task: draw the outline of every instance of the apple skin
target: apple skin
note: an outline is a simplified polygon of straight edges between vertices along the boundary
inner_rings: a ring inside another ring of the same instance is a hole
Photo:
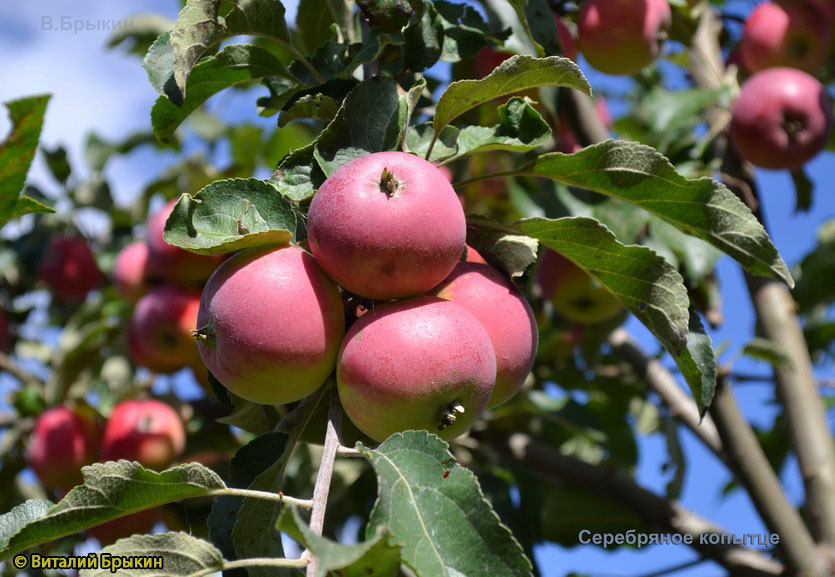
[[[97,458],[99,439],[99,432],[94,422],[67,408],[57,407],[43,412],[38,418],[30,442],[27,455],[28,464],[46,487],[66,491],[83,482],[81,468],[94,462]]]
[[[514,396],[523,385],[533,366],[538,346],[538,330],[532,309],[518,288],[501,272],[490,265],[471,262],[460,262],[446,279],[430,294],[459,304],[468,311],[482,324],[493,344],[497,365],[496,382],[487,408],[493,408],[502,404]]]
[[[811,73],[817,72],[825,63],[830,47],[832,28],[826,14],[814,4],[805,0],[797,0],[785,2],[765,2],[756,6],[747,19],[740,45],[742,61],[748,71],[754,73],[773,67],[792,67]]]
[[[145,242],[135,241],[124,246],[117,255],[113,270],[113,282],[116,289],[123,298],[130,302],[137,302],[148,290],[148,247]]]
[[[138,462],[144,467],[159,471],[167,468],[181,455],[185,447],[186,435],[182,420],[175,410],[163,402],[152,399],[130,400],[118,403],[113,409],[104,430],[101,445],[101,456],[104,461],[115,461],[121,459]]]
[[[661,34],[671,25],[672,15],[670,7],[666,0],[586,0],[582,5],[578,18],[578,40],[579,46],[589,64],[599,71],[613,75],[630,75],[635,74],[658,58],[661,52]]]
[[[422,158],[401,152],[380,152],[361,157],[341,167],[324,182],[311,202],[308,214],[308,237],[311,250],[318,263],[333,280],[354,294],[376,300],[388,300],[421,294],[433,288],[449,274],[465,249],[466,225],[464,213],[457,195],[443,173]],[[384,190],[381,178],[385,170],[393,174],[394,193]]]
[[[109,521],[103,524],[85,530],[84,533],[97,539],[102,547],[115,543],[117,540],[137,534],[146,534],[151,531],[160,518],[160,508],[148,509]]]
[[[411,429],[425,429],[448,440],[465,432],[484,410],[492,393],[496,377],[496,358],[490,338],[478,320],[458,303],[425,295],[379,305],[355,321],[342,343],[337,368],[337,381],[340,400],[347,415],[360,430],[380,443],[394,433]],[[459,402],[464,409],[450,426],[442,426],[442,411]]]
[[[543,297],[550,300],[557,311],[568,320],[583,324],[592,324],[609,320],[622,312],[625,306],[608,290],[582,269],[569,260],[553,250],[546,249],[540,264],[537,278]]]
[[[566,154],[572,154],[584,148],[580,144],[565,118],[561,118],[559,138],[559,151]],[[602,96],[598,96],[595,100],[596,108],[599,119],[607,129],[612,129],[612,117],[606,99]]]
[[[475,249],[467,244],[467,252],[465,262],[485,264],[488,264],[482,255]]]
[[[345,332],[345,321],[342,299],[337,287],[308,253],[294,246],[285,245],[280,247],[253,248],[239,253],[219,267],[209,280],[203,292],[197,325],[208,335],[198,341],[201,355],[210,372],[231,392],[250,401],[266,404],[284,404],[302,399],[320,387],[334,369],[340,344]]]
[[[224,259],[225,255],[202,255],[190,252],[166,243],[163,237],[166,222],[178,200],[172,200],[148,219],[146,231],[148,250],[148,266],[149,274],[155,278],[159,278],[173,284],[190,287],[195,287],[203,284]]]
[[[57,299],[64,302],[79,302],[84,300],[88,293],[99,285],[103,277],[87,242],[82,238],[74,236],[57,236],[52,238],[46,248],[39,266],[38,275],[39,279],[45,283]]]
[[[134,363],[157,373],[173,373],[190,364],[198,358],[197,344],[193,332],[197,327],[197,321],[200,302],[200,293],[194,290],[167,285],[161,285],[152,289],[137,302],[133,312],[128,332],[128,350]]]
[[[768,169],[796,169],[815,157],[826,145],[832,123],[831,103],[823,85],[811,75],[797,69],[777,67],[767,69],[754,75],[743,84],[740,95],[732,109],[731,134],[736,147],[744,158],[756,165]]]

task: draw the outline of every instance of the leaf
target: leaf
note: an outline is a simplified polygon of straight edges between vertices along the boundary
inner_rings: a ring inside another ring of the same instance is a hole
[[[688,236],[672,225],[656,216],[652,215],[650,219],[650,224],[653,236],[672,250],[683,264],[688,278],[692,281],[697,282],[713,271],[716,265],[723,255],[717,248],[698,238]]]
[[[791,171],[791,176],[796,192],[796,202],[795,213],[807,213],[812,208],[813,200],[814,185],[803,167]]]
[[[298,32],[298,38],[306,53],[312,53],[321,45],[332,37],[331,26],[336,23],[330,7],[332,3],[328,2],[328,6],[323,6],[323,0],[300,0],[295,21]],[[337,5],[342,4],[340,1]]]
[[[767,362],[776,368],[790,369],[794,366],[791,358],[786,351],[781,348],[777,343],[763,338],[754,338],[745,345],[741,353],[746,356]]]
[[[492,127],[470,126],[461,129],[458,139],[458,149],[457,156],[462,156],[494,150],[504,150],[516,152],[525,152],[547,143],[551,136],[551,129],[538,112],[530,104],[526,99],[515,97],[499,107],[498,112],[500,123]]]
[[[454,3],[443,0],[435,0],[432,5],[439,15],[444,29],[443,47],[440,59],[446,62],[456,62],[474,57],[485,45],[488,38],[500,43],[508,38],[512,32],[510,28],[500,31],[493,31],[480,14],[474,7],[459,3]]]
[[[508,0],[514,9],[521,24],[527,35],[532,42],[538,54],[543,55],[552,55],[560,53],[553,13],[545,0]]]
[[[708,337],[704,334],[697,316],[688,312],[689,301],[682,277],[668,262],[646,247],[622,245],[607,228],[594,219],[579,217],[567,217],[554,220],[539,218],[523,219],[508,226],[470,218],[470,226],[486,228],[497,234],[526,235],[555,250],[585,270],[618,298],[659,340],[671,354],[684,375],[700,409],[704,412],[712,399],[715,382],[715,361]]]
[[[804,257],[799,266],[799,278],[793,294],[802,312],[808,312],[819,306],[831,304],[835,299],[835,283],[829,282],[821,282],[821,279],[830,279],[835,278],[835,218],[823,223],[818,232],[818,245]]]
[[[444,24],[433,3],[429,2],[423,4],[423,8],[415,12],[408,25],[403,31],[405,42],[403,53],[403,67],[414,72],[421,72],[435,64],[439,59],[443,51],[444,39]]]
[[[432,122],[428,122],[409,127],[404,144],[405,151],[410,152],[425,158],[434,137],[434,127]],[[431,162],[437,162],[455,156],[458,150],[458,143],[459,129],[454,126],[447,126],[438,137],[427,160]]]
[[[158,98],[151,112],[151,117],[154,133],[160,141],[165,142],[169,140],[178,126],[198,107],[215,94],[229,87],[246,82],[272,76],[291,78],[289,73],[275,56],[267,50],[253,45],[231,45],[226,47],[216,55],[205,59],[194,67],[187,81],[188,95],[183,102],[177,105],[162,95]]]
[[[265,36],[287,47],[291,46],[291,40],[290,33],[285,20],[285,8],[282,2],[274,0],[235,0],[233,8],[225,17],[225,23],[230,35],[241,34],[252,34]]]
[[[402,559],[419,575],[458,575],[499,577],[532,575],[532,567],[519,544],[508,529],[502,524],[484,496],[473,473],[457,464],[448,450],[448,445],[436,436],[424,431],[409,431],[393,435],[374,451],[358,443],[357,448],[369,459],[378,477],[378,496],[365,533],[369,538],[382,530],[390,530],[394,542],[402,546]]]
[[[28,171],[37,149],[47,104],[51,96],[45,95],[21,99],[5,103],[9,112],[12,128],[8,137],[0,146],[0,226],[12,218],[31,212],[53,212],[53,210],[31,199],[25,200],[19,198],[24,187]]]
[[[42,146],[42,150],[46,159],[48,167],[53,177],[61,184],[65,184],[71,173],[71,169],[67,157],[67,151],[63,146],[58,146],[52,150]]]
[[[267,433],[257,437],[239,449],[231,460],[227,486],[237,488],[248,488],[256,478],[276,461],[276,455],[280,455],[284,452],[288,436],[278,433]],[[234,496],[221,496],[213,502],[208,520],[209,536],[212,542],[227,560],[236,560],[236,554],[232,534],[237,515],[243,502],[243,498]],[[240,572],[234,571],[235,576]]]
[[[591,96],[591,88],[579,67],[569,59],[558,57],[536,58],[524,55],[515,55],[506,60],[487,76],[479,80],[463,80],[451,83],[437,102],[434,121],[436,134],[440,133],[451,121],[474,107],[499,97],[509,95],[530,88],[542,86],[562,86],[576,89]]]
[[[18,533],[24,526],[47,515],[48,511],[54,504],[50,501],[39,499],[30,499],[12,508],[8,513],[0,515],[0,548],[4,549],[7,545],[11,537]]]
[[[397,86],[393,79],[383,76],[378,76],[365,81],[351,91],[346,98],[336,117],[319,136],[314,151],[314,155],[324,173],[328,176],[343,165],[355,159],[370,153],[392,150],[396,147],[399,141],[402,128],[401,119],[401,100],[397,91]]]
[[[145,12],[133,14],[129,17],[129,25],[119,27],[107,38],[106,47],[113,48],[122,45],[131,53],[144,57],[157,37],[171,29],[175,23],[168,18],[155,12]]]
[[[401,562],[401,547],[392,542],[391,535],[384,530],[379,532],[373,537],[363,543],[347,545],[332,541],[313,532],[307,524],[302,520],[297,508],[293,506],[292,515],[288,515],[288,521],[292,521],[294,528],[303,540],[302,545],[308,548],[317,561],[316,577],[325,577],[329,575],[337,574],[341,577],[393,577],[398,574]]]
[[[407,24],[414,10],[410,0],[357,0],[357,4],[365,17],[374,26],[387,31],[398,31]]]
[[[263,180],[251,179],[229,179],[215,181],[192,196],[184,193],[175,206],[165,225],[164,240],[170,244],[201,254],[223,254],[254,246],[288,243],[293,237],[296,229],[296,216],[291,206],[274,187]]]
[[[99,463],[81,468],[84,484],[73,489],[44,516],[26,525],[10,539],[7,545],[0,553],[0,560],[7,559],[19,552],[39,544],[60,538],[126,515],[178,500],[208,495],[214,490],[225,488],[224,482],[213,471],[197,463],[190,463],[171,468],[160,473],[146,469],[135,462],[121,460],[117,462]]]
[[[128,576],[181,577],[197,577],[218,572],[223,569],[224,561],[220,552],[208,542],[182,532],[170,532],[151,535],[136,535],[118,541],[104,548],[101,552],[115,557],[162,557],[162,568],[134,569],[102,567],[100,562],[98,569],[85,569],[80,571],[79,577],[111,577],[115,574]]]
[[[21,196],[16,202],[8,219],[18,218],[26,214],[45,213],[52,213],[56,211],[52,208],[28,196]],[[3,219],[0,219],[0,223],[2,223]]]
[[[336,116],[340,106],[339,102],[328,96],[323,94],[312,94],[301,97],[297,100],[285,111],[280,114],[278,123],[279,127],[283,127],[296,120],[311,119],[330,121]]]
[[[778,277],[790,286],[794,284],[786,266],[761,224],[746,206],[724,185],[710,178],[687,179],[677,173],[668,160],[652,148],[632,142],[609,140],[569,155],[554,153],[541,155],[518,170],[517,174],[549,178],[565,184],[598,192],[628,201],[656,215],[686,233],[706,241],[734,258],[752,274]]]
[[[292,201],[299,202],[311,198],[325,179],[325,175],[314,157],[315,142],[296,150],[285,157],[279,165],[277,171],[270,180],[270,184],[274,186],[282,196]]]
[[[477,250],[489,263],[505,272],[513,279],[522,277],[536,261],[540,243],[525,234],[514,234],[505,230],[497,230],[493,228],[491,222],[479,216],[469,216],[468,224],[467,244]]]

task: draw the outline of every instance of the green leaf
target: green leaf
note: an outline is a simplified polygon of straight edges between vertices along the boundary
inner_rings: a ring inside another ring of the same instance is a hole
[[[794,284],[786,266],[761,224],[746,206],[724,185],[710,178],[687,179],[677,173],[668,160],[652,148],[632,142],[609,140],[569,155],[554,153],[542,155],[513,173],[549,178],[565,184],[598,192],[628,201],[656,215],[686,233],[706,241],[734,258],[752,274],[778,277],[790,286]]]
[[[827,305],[835,301],[835,283],[829,282],[821,282],[821,279],[830,279],[835,278],[835,219],[831,219],[822,225],[818,232],[818,245],[804,257],[799,266],[799,279],[793,293],[802,312],[808,312],[821,305]]]
[[[361,544],[345,545],[315,534],[302,519],[297,508],[293,507],[288,520],[292,520],[295,529],[303,540],[302,545],[308,548],[317,561],[316,577],[338,574],[341,577],[393,577],[399,573],[401,559],[400,546],[393,543],[390,534],[384,530],[379,532],[373,537]]]
[[[46,516],[53,503],[49,501],[40,499],[30,499],[12,508],[8,513],[0,515],[0,548],[5,549],[10,539],[29,523]]]
[[[591,88],[578,66],[569,59],[558,57],[536,58],[524,55],[516,55],[506,60],[485,78],[478,80],[463,80],[451,83],[437,103],[434,120],[436,135],[440,133],[451,121],[474,107],[499,97],[539,86],[562,86],[577,89],[591,96]]]
[[[543,55],[554,55],[559,53],[559,46],[557,38],[556,26],[553,13],[546,0],[509,0],[525,32],[532,42],[538,54]]]
[[[52,208],[28,196],[21,196],[16,202],[9,216],[9,220],[14,219],[27,214],[44,213],[52,213],[56,211]],[[0,223],[4,222],[1,218]]]
[[[295,21],[298,32],[298,39],[306,53],[312,53],[325,42],[333,38],[331,26],[336,23],[330,7],[334,5],[343,7],[345,3],[316,0],[300,0]]]
[[[271,0],[235,0],[233,8],[225,17],[225,23],[230,35],[243,34],[253,34],[270,38],[286,47],[290,47],[291,36],[285,20],[285,8],[281,1]]]
[[[320,135],[315,146],[314,155],[324,173],[328,176],[343,165],[355,159],[370,153],[392,150],[397,147],[403,127],[401,121],[405,108],[397,91],[397,86],[393,79],[383,76],[378,76],[365,81],[351,91],[346,98],[336,117]]]
[[[231,460],[229,468],[228,487],[247,488],[267,469],[276,461],[276,456],[284,453],[288,436],[278,433],[266,433],[254,439],[239,449]],[[236,560],[236,554],[232,534],[237,515],[243,502],[243,498],[234,496],[221,496],[213,502],[208,520],[209,536],[212,542],[221,552],[226,560]]]
[[[315,142],[307,146],[296,150],[285,157],[279,165],[277,171],[269,181],[286,199],[298,202],[311,198],[325,179],[325,175],[314,157]]]
[[[323,94],[312,94],[301,97],[297,100],[285,111],[281,112],[278,123],[281,128],[292,122],[297,120],[312,119],[330,121],[334,119],[340,107],[340,103],[328,96]]]
[[[439,59],[443,51],[444,37],[444,24],[433,3],[429,2],[423,4],[423,8],[415,12],[408,26],[403,30],[405,42],[403,53],[404,60],[403,67],[414,72],[421,72],[435,64]]]
[[[139,146],[148,145],[156,147],[179,149],[179,143],[175,140],[162,146],[151,131],[140,131],[132,134],[120,141],[112,142],[104,139],[94,132],[88,133],[83,150],[86,162],[93,171],[101,172],[111,157],[116,154],[128,154]]]
[[[7,559],[19,552],[34,546],[60,538],[126,515],[178,500],[208,495],[214,490],[225,488],[223,481],[211,470],[197,463],[190,463],[171,468],[160,473],[145,469],[137,463],[123,460],[116,462],[99,463],[82,468],[84,484],[73,489],[45,515],[26,525],[10,539],[7,545],[0,553],[0,560]]]
[[[433,122],[428,122],[409,127],[404,144],[404,150],[425,158],[429,151],[429,147],[435,136]],[[434,163],[455,156],[458,151],[458,145],[459,129],[454,126],[447,126],[435,142],[428,160]]]
[[[796,195],[796,202],[795,213],[807,213],[812,208],[813,200],[814,184],[809,177],[803,167],[791,171],[792,180],[795,187]]]
[[[688,277],[692,281],[697,282],[713,271],[716,265],[722,256],[721,251],[701,239],[686,235],[677,228],[653,214],[650,219],[650,224],[653,237],[668,246],[681,261]]]
[[[749,357],[767,362],[776,368],[792,369],[793,365],[791,358],[786,351],[774,342],[763,338],[754,338],[745,345],[742,351],[742,354]]]
[[[393,435],[374,451],[358,443],[357,448],[369,459],[378,477],[378,496],[365,534],[370,538],[382,530],[388,530],[393,536],[394,542],[402,546],[402,558],[420,576],[466,575],[470,577],[530,576],[533,568],[519,544],[508,529],[501,523],[484,496],[473,473],[457,464],[444,441],[426,431],[408,431]]]
[[[114,48],[121,45],[129,52],[143,58],[158,36],[165,33],[173,27],[174,22],[162,15],[154,12],[144,12],[142,13],[132,14],[129,18],[130,25],[119,27],[109,36],[106,42],[106,48]]]
[[[112,577],[114,573],[125,576],[184,577],[195,577],[216,573],[223,569],[224,561],[220,552],[208,542],[182,532],[170,532],[151,535],[137,535],[117,541],[101,551],[114,557],[162,557],[162,568],[136,569],[121,568],[117,571],[108,567],[81,570],[78,577]]]
[[[538,112],[530,104],[526,99],[514,97],[507,103],[500,106],[498,112],[500,123],[492,127],[470,126],[461,129],[458,139],[458,147],[457,156],[462,156],[494,150],[504,150],[516,152],[525,152],[547,143],[551,136],[551,129]]]
[[[510,28],[500,31],[493,31],[480,14],[474,7],[459,3],[454,3],[443,0],[435,0],[432,5],[439,15],[444,29],[443,46],[440,60],[447,62],[456,62],[474,57],[485,45],[488,38],[500,43],[508,38],[512,32]]]
[[[275,56],[267,50],[253,45],[231,45],[226,47],[216,55],[205,59],[194,67],[187,81],[188,95],[183,102],[177,105],[162,95],[158,98],[151,112],[151,118],[154,132],[160,141],[165,142],[169,140],[178,126],[198,107],[215,94],[229,87],[246,82],[272,76],[291,78],[289,73]]]
[[[55,149],[51,150],[46,147],[41,147],[46,159],[48,167],[53,177],[61,184],[65,184],[71,173],[71,168],[68,161],[66,149],[58,145]]]
[[[164,240],[170,244],[201,254],[223,254],[254,246],[288,243],[294,236],[296,228],[296,216],[289,202],[283,198],[273,186],[263,180],[251,179],[231,179],[214,181],[193,196],[186,194],[182,196],[166,222]]]
[[[0,226],[12,218],[31,212],[52,212],[52,210],[31,199],[25,200],[19,198],[24,187],[27,174],[37,149],[47,104],[51,96],[45,95],[19,99],[4,104],[8,108],[12,127],[11,132],[7,138],[0,146]]]

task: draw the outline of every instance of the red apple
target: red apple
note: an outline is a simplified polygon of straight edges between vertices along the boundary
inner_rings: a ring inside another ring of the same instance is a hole
[[[805,0],[793,0],[782,2],[765,2],[756,6],[746,21],[740,47],[742,60],[748,71],[754,73],[772,67],[792,67],[812,73],[817,72],[826,61],[830,46],[832,30],[831,25],[825,14],[812,3]]]
[[[634,75],[659,57],[665,31],[671,25],[672,17],[670,6],[666,0],[586,0],[582,5],[578,19],[578,32],[580,49],[591,66],[604,73],[616,75]]]
[[[135,302],[148,291],[148,248],[145,242],[136,241],[128,244],[117,255],[113,270],[113,280],[115,287],[121,296],[131,302]]]
[[[488,264],[481,254],[475,249],[468,245],[467,246],[467,252],[465,260],[467,262],[484,264]]]
[[[491,395],[496,378],[496,358],[490,338],[480,322],[461,305],[431,296],[418,297],[379,305],[354,322],[343,342],[337,367],[337,380],[340,400],[347,415],[360,430],[377,441],[382,441],[394,433],[411,429],[425,429],[448,439],[464,433],[484,410]]]
[[[104,430],[101,446],[101,456],[104,461],[113,461],[121,459],[138,462],[144,467],[156,470],[162,470],[170,466],[184,450],[186,438],[184,426],[177,412],[167,404],[153,399],[131,400],[118,403],[113,409]]]
[[[434,287],[449,274],[465,249],[466,223],[460,202],[447,179],[434,165],[419,157],[401,152],[381,152],[363,156],[341,167],[324,182],[311,202],[308,214],[308,238],[313,255],[328,275],[350,292],[370,299],[387,300],[420,294]]]
[[[550,300],[555,308],[562,316],[571,321],[584,324],[599,323],[613,318],[624,311],[624,305],[608,290],[582,269],[566,258],[554,251],[546,249],[540,264],[537,278],[543,297]]]
[[[137,534],[145,534],[149,533],[160,518],[160,512],[159,508],[152,508],[112,520],[101,525],[84,530],[86,534],[97,539],[102,547],[109,545],[120,539],[128,537]]]
[[[175,372],[192,363],[199,355],[193,332],[197,327],[197,321],[200,302],[200,293],[196,291],[167,285],[162,285],[151,290],[136,303],[130,323],[128,335],[129,354],[134,363],[158,373],[170,373]]]
[[[493,408],[506,402],[521,388],[530,372],[536,355],[538,340],[537,324],[530,306],[518,288],[501,272],[489,265],[470,262],[460,262],[445,280],[433,290],[432,294],[460,305],[468,311],[482,324],[493,344],[497,365],[496,383],[487,408]]]
[[[293,246],[251,248],[224,262],[211,277],[203,292],[198,319],[199,349],[206,366],[221,383],[236,395],[255,402],[267,404],[283,404],[301,399],[321,386],[335,367],[338,351],[345,329],[344,309],[338,288],[319,266],[311,255]]]
[[[741,93],[732,110],[731,132],[733,140],[742,156],[757,166],[770,169],[796,169],[813,158],[826,146],[832,122],[832,106],[824,86],[810,75],[795,68],[769,68],[756,74],[743,84]]]
[[[61,301],[72,302],[83,301],[89,292],[99,285],[102,278],[101,272],[86,241],[82,238],[74,236],[58,236],[51,239],[46,248],[39,266],[38,276],[50,289],[54,296]]]
[[[159,211],[150,217],[147,224],[148,264],[150,276],[162,279],[174,284],[193,287],[203,284],[224,259],[224,255],[203,255],[192,253],[169,244],[163,238],[165,224],[177,201],[173,199]]]
[[[58,407],[47,410],[38,417],[28,448],[28,463],[43,484],[47,487],[66,491],[82,482],[81,467],[95,462],[98,450],[98,431],[94,422],[64,407]]]
[[[572,60],[576,60],[577,52],[576,41],[572,33],[557,14],[554,14],[558,38],[562,49],[562,55]]]

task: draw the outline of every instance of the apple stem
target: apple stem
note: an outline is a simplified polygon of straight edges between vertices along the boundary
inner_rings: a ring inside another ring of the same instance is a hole
[[[380,180],[380,184],[382,191],[386,193],[390,197],[395,195],[400,189],[401,185],[394,175],[394,173],[387,168],[384,168]]]
[[[193,336],[199,341],[197,342],[202,342],[206,345],[210,346],[214,346],[215,342],[215,334],[213,330],[210,325],[206,325],[202,327],[191,331],[192,336]]]

